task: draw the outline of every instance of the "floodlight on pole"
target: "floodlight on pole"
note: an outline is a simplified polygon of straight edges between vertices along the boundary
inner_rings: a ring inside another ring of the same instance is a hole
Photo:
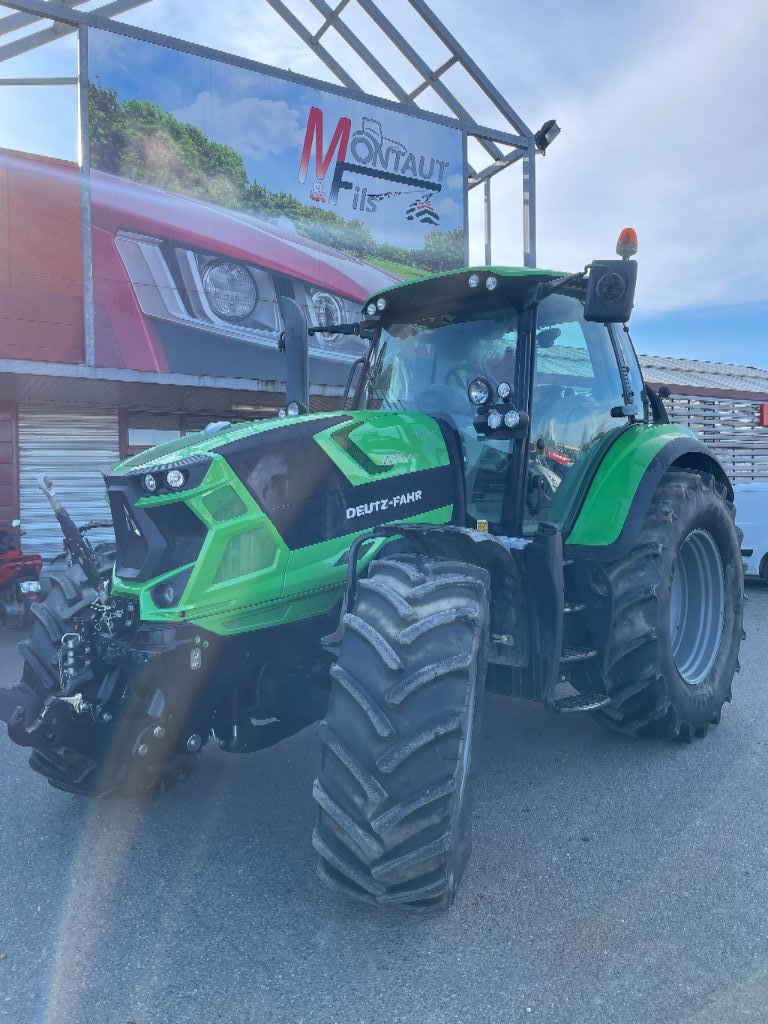
[[[539,130],[534,136],[534,140],[537,150],[544,156],[548,147],[560,133],[561,129],[553,118],[545,122]]]

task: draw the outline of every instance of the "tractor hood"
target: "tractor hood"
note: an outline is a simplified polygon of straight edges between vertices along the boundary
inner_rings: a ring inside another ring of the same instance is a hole
[[[225,446],[248,437],[255,437],[269,431],[289,428],[309,422],[318,423],[318,430],[322,429],[323,421],[337,418],[338,414],[320,413],[296,418],[275,418],[231,424],[211,433],[195,432],[146,450],[115,465],[115,472],[120,473],[150,468],[154,465],[165,464],[175,458],[179,459],[211,453]]]
[[[215,632],[230,632],[233,608],[279,603],[293,612],[314,593],[330,608],[339,599],[346,569],[346,554],[353,539],[373,527],[392,522],[449,523],[463,506],[463,479],[460,460],[452,448],[448,431],[433,418],[416,412],[358,411],[299,416],[233,425],[206,435],[194,434],[127,459],[105,476],[118,545],[112,592],[139,600],[142,619],[196,621]]]

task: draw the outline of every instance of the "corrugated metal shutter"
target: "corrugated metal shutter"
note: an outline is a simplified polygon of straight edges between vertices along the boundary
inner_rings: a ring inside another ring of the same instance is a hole
[[[663,401],[672,422],[688,426],[694,434],[714,451],[732,481],[768,480],[768,428],[759,427],[760,402],[747,400],[674,394]]]
[[[20,514],[24,531],[23,544],[25,551],[41,553],[46,559],[62,551],[61,530],[47,500],[37,486],[37,474],[44,473],[52,477],[58,495],[76,523],[81,525],[90,520],[109,518],[109,508],[105,499],[105,490],[101,472],[119,461],[118,413],[98,413],[68,410],[59,412],[30,408],[20,408],[18,415],[20,492]],[[93,531],[88,537],[94,542],[115,540],[111,531]]]

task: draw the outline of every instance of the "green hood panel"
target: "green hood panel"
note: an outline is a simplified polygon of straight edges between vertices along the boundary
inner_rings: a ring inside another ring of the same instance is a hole
[[[134,471],[174,461],[171,456],[181,459],[194,455],[208,454],[216,451],[225,445],[272,430],[289,428],[297,423],[318,422],[320,431],[323,421],[334,418],[339,414],[333,413],[321,413],[299,417],[273,418],[232,424],[206,437],[200,432],[190,433],[183,437],[149,449],[120,462],[115,468],[116,473]]]
[[[153,525],[172,523],[174,506],[183,506],[205,525],[205,537],[196,559],[148,579],[114,575],[112,592],[138,600],[142,621],[188,621],[219,635],[230,635],[324,614],[340,602],[346,577],[346,555],[354,538],[374,526],[391,522],[445,523],[451,521],[455,497],[453,470],[439,424],[423,414],[388,411],[359,411],[261,421],[233,426],[207,437],[196,434],[124,461],[115,469],[115,478],[135,480],[130,514],[143,533],[152,533]],[[140,484],[145,471],[193,456],[211,457],[203,479],[179,492],[149,494]],[[159,583],[173,583],[177,575],[184,592],[173,608],[164,609],[155,602]],[[368,547],[360,564],[362,568],[383,544],[381,540]]]

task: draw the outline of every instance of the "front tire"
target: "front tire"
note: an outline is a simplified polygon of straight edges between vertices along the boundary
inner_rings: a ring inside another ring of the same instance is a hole
[[[625,558],[613,563],[608,572],[614,596],[614,618],[608,660],[607,686],[612,702],[594,715],[606,725],[632,735],[691,739],[705,734],[710,724],[718,724],[724,702],[729,701],[743,632],[743,575],[739,534],[734,521],[734,508],[711,474],[672,468],[662,478],[634,548]]]
[[[321,763],[313,794],[319,806],[313,843],[320,856],[319,875],[326,883],[347,895],[380,904],[441,908],[451,905],[471,849],[472,786],[483,699],[488,641],[488,574],[471,564],[407,557],[379,559],[370,566],[368,578],[359,580],[354,610],[346,616],[340,656],[331,671],[333,683],[326,719],[323,725]]]

